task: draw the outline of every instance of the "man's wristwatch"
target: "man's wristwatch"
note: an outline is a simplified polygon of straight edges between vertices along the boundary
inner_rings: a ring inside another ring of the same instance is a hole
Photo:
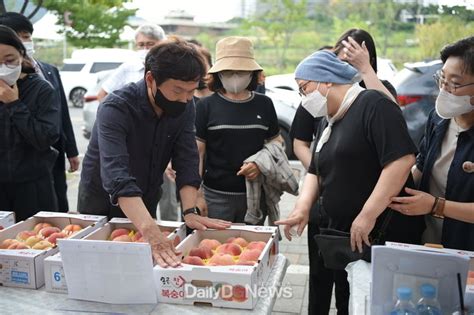
[[[184,221],[184,217],[189,214],[194,214],[201,215],[201,212],[199,208],[197,207],[193,207],[188,209],[187,209],[183,211],[182,216],[183,221]]]

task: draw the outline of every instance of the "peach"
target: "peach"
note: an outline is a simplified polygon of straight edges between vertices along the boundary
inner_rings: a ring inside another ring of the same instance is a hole
[[[135,233],[131,238],[132,242],[138,242],[138,239],[139,241],[142,237],[143,239],[142,233],[138,231],[138,232]]]
[[[176,247],[181,241],[180,237],[177,235],[176,235],[173,241],[174,246]]]
[[[239,261],[243,261],[241,262],[248,261],[257,262],[259,257],[261,253],[261,250],[257,249],[245,249],[241,254],[239,258]]]
[[[43,250],[48,249],[54,246],[53,245],[53,244],[45,240],[43,240],[35,244],[32,248],[32,249]]]
[[[232,285],[223,283],[225,284],[219,284],[215,287],[219,290],[219,295],[223,300],[228,301],[232,301],[233,298],[233,294]]]
[[[49,223],[39,223],[37,224],[36,224],[33,230],[36,233],[34,234],[38,234],[40,230],[46,227],[51,227],[53,226]]]
[[[52,244],[56,244],[57,240],[58,239],[62,238],[66,238],[69,236],[64,232],[58,232],[50,235],[46,240]]]
[[[25,242],[26,245],[30,247],[34,246],[36,244],[41,241],[42,241],[42,239],[35,235],[36,236],[32,236],[28,238]]]
[[[83,229],[82,228],[80,225],[76,224],[70,224],[66,226],[65,226],[63,230],[61,231],[68,235],[71,235]]]
[[[41,229],[38,234],[41,237],[45,239],[47,238],[54,233],[61,232],[61,230],[59,228],[55,227],[46,227],[42,229]]]
[[[204,247],[193,248],[190,250],[189,255],[190,256],[195,256],[199,257],[203,259],[208,259],[212,257],[213,255],[212,251],[209,247],[203,246]]]
[[[248,299],[247,295],[247,291],[245,287],[240,285],[237,285],[233,287],[233,300],[239,302],[243,302],[247,300]]]
[[[204,239],[199,243],[198,247],[206,246],[210,248],[212,249],[210,250],[214,250],[222,244],[218,241],[214,239]]]
[[[148,242],[144,239],[143,235],[142,237],[138,238],[140,239],[135,240],[135,242],[146,243]]]
[[[203,261],[200,257],[194,256],[186,256],[182,261],[182,263],[193,265],[203,266],[205,265]]]
[[[242,248],[247,246],[248,244],[248,243],[244,238],[240,237],[231,237],[225,242],[228,243],[233,243],[238,245],[242,247]]]
[[[113,240],[113,241],[118,242],[132,242],[131,238],[127,235],[120,235],[116,237]]]
[[[226,243],[224,244],[223,244],[216,249],[216,253],[233,255],[234,256],[240,255],[242,250],[240,246],[236,244],[232,243]]]
[[[5,239],[0,245],[0,249],[6,249],[11,245],[15,243],[18,243],[19,241],[15,239]]]
[[[117,237],[123,235],[128,235],[130,232],[130,230],[123,228],[119,228],[117,229],[116,229],[111,232],[110,239],[114,240]]]
[[[36,233],[32,231],[21,231],[23,232],[19,232],[16,236],[16,239],[19,241],[26,241],[29,237],[34,236],[36,236]]]
[[[264,247],[266,246],[266,242],[258,241],[251,241],[246,248],[247,249],[260,249],[258,250],[263,251]]]
[[[213,255],[209,261],[209,265],[219,266],[223,266],[234,265],[235,263],[232,256],[228,254],[221,254],[217,253]]]
[[[29,248],[26,244],[19,242],[17,242],[12,244],[7,248],[10,249],[29,249]]]

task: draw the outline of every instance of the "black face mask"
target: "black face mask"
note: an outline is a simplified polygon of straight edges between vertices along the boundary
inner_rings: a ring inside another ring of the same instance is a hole
[[[185,103],[177,101],[171,101],[166,98],[158,88],[157,87],[157,92],[155,93],[154,98],[155,104],[163,110],[165,114],[170,116],[174,118],[177,117],[185,111],[187,102]]]

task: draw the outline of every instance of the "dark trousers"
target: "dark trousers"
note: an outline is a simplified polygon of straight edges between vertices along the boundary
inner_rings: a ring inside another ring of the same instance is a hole
[[[35,180],[18,183],[0,183],[0,210],[5,211],[11,211],[15,212],[16,221],[18,222],[26,219],[34,215],[39,211],[57,211],[58,208],[56,196],[54,189],[52,177],[50,174],[44,176]]]
[[[329,314],[331,302],[333,286],[335,283],[335,291],[337,314],[342,315],[348,314],[349,290],[349,284],[347,280],[347,274],[343,269],[342,271],[329,269],[325,268],[323,259],[319,252],[318,246],[314,239],[314,235],[319,234],[319,227],[322,223],[323,227],[327,222],[321,222],[320,213],[316,203],[310,211],[310,219],[308,225],[308,238],[309,268],[310,272],[309,279],[309,293],[308,314],[313,315],[325,315]]]
[[[57,197],[58,203],[58,208],[59,212],[68,212],[69,210],[68,202],[67,197],[67,186],[65,169],[59,169],[55,167],[54,166],[53,171],[54,189]]]

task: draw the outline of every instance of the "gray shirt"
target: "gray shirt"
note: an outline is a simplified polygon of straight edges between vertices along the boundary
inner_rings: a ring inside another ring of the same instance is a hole
[[[176,182],[178,190],[187,185],[199,187],[201,180],[198,170],[199,160],[194,130],[195,110],[192,101],[187,104],[185,112],[175,118],[170,117],[165,114],[158,118],[148,99],[146,84],[143,79],[135,83],[131,83],[109,95],[99,107],[89,146],[84,158],[79,191],[79,200],[78,211],[82,213],[106,214],[112,217],[111,212],[116,204],[119,197],[141,196],[150,214],[154,215],[159,198],[160,188],[163,181],[163,173],[171,158],[176,172]],[[113,216],[123,216],[120,211]]]

